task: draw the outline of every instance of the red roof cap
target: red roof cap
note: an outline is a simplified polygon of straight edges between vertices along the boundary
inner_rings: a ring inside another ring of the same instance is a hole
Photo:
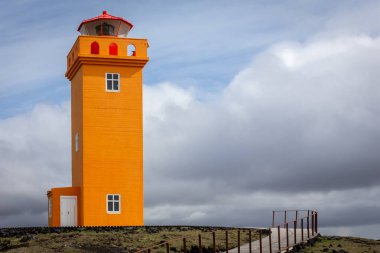
[[[121,21],[130,26],[130,30],[131,28],[132,30],[133,24],[123,18],[114,16],[107,13],[107,11],[103,11],[102,15],[82,21],[77,30],[80,31],[80,30],[82,26],[83,25],[90,22],[98,20],[105,19],[117,20]]]

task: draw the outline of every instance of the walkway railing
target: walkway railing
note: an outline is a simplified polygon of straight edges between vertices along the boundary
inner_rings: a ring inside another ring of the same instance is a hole
[[[273,211],[272,220],[272,227],[268,229],[259,229],[239,228],[233,229],[224,228],[224,231],[214,232],[216,231],[199,234],[197,238],[183,237],[168,241],[165,241],[157,245],[148,247],[134,253],[157,253],[155,252],[166,253],[175,252],[192,253],[196,252],[201,253],[215,253],[219,252],[234,253],[272,253],[287,252],[298,245],[304,244],[314,237],[318,234],[318,212],[310,210],[283,210],[279,211]]]
[[[318,234],[318,212],[311,210],[283,210],[279,211],[273,211],[272,220],[272,225],[271,232],[277,235],[277,252],[288,251],[293,248],[297,245],[305,243]],[[276,218],[281,219],[281,223],[276,223]]]

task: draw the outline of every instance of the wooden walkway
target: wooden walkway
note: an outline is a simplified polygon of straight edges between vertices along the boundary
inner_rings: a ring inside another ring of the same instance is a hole
[[[270,235],[261,238],[261,240],[253,241],[250,243],[242,245],[238,248],[228,250],[228,253],[277,253],[285,252],[292,249],[297,244],[305,243],[310,239],[318,235],[318,212],[314,210],[282,210],[278,211],[273,211],[272,220],[272,226]],[[170,245],[174,241],[162,241],[160,244],[146,248],[134,253],[151,253],[151,251],[160,247],[166,247],[166,253],[171,253]],[[212,245],[213,252],[217,252],[215,232],[212,232],[213,242],[213,247]],[[186,240],[189,238],[180,238],[175,241],[183,240],[183,252],[188,252],[188,248],[186,246]],[[228,232],[226,229],[226,239],[218,238],[219,242],[226,243],[228,249]],[[201,233],[198,236],[198,241],[199,249],[202,249]],[[275,221],[280,218],[282,222],[276,225]],[[239,229],[238,240],[238,245],[240,245],[240,231]],[[253,228],[241,228],[241,230],[249,230]],[[263,230],[263,228],[257,228],[255,229]]]
[[[262,253],[279,252],[286,252],[287,246],[287,237],[285,228],[280,228],[280,239],[281,251],[279,251],[278,234],[278,228],[271,228],[272,233],[271,236],[271,244],[269,241],[269,236],[263,237],[262,240]],[[288,229],[288,235],[289,249],[291,249],[294,245],[299,243],[308,241],[308,236],[307,229],[303,229],[303,234],[304,240],[302,240],[302,229],[296,229],[296,244],[294,238],[294,229]],[[260,241],[256,240],[251,243],[251,253],[260,253]],[[241,253],[249,253],[249,244],[245,244],[240,247],[240,252]],[[239,249],[235,248],[228,251],[228,253],[238,253]],[[312,237],[312,231],[313,230],[309,229],[309,233],[310,239],[318,235],[316,233]],[[270,252],[270,244],[272,249]]]

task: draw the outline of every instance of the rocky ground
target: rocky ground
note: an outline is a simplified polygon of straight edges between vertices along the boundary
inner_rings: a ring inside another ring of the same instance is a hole
[[[187,247],[190,252],[198,252],[198,235],[202,233],[202,243],[204,247],[203,253],[211,252],[212,240],[212,232],[216,233],[216,241],[217,251],[225,251],[225,231],[228,230],[230,243],[229,248],[233,248],[237,246],[237,241],[238,229],[234,228],[194,227],[96,227],[92,228],[63,228],[59,229],[49,228],[9,229],[0,229],[0,251],[7,252],[103,252],[135,252],[150,246],[165,242],[170,240],[170,252],[176,253],[181,251],[183,244],[183,237],[187,237]],[[248,231],[241,231],[241,242],[244,243],[248,242]],[[166,244],[151,252],[166,252]],[[258,236],[257,230],[252,230],[252,238],[257,240]]]
[[[321,252],[334,253],[380,253],[380,240],[373,240],[361,238],[351,237],[326,236],[321,236],[321,237],[317,239],[314,245],[303,250],[300,252],[311,253],[317,253]]]
[[[178,227],[174,226],[168,227],[157,227],[147,226],[145,227],[104,227],[82,228],[46,228],[0,229],[0,252],[74,252],[106,252],[114,253],[123,252],[135,252],[151,246],[170,241],[170,253],[180,253],[183,245],[183,237],[187,237],[187,248],[189,253],[198,252],[198,235],[202,234],[203,253],[208,253],[213,252],[212,247],[212,231],[216,234],[216,252],[225,251],[225,231],[228,230],[229,246],[230,249],[237,246],[238,228],[196,227]],[[380,253],[380,240],[373,240],[351,237],[321,236],[315,240],[314,244],[298,251],[300,252],[311,253],[325,252],[332,253]],[[241,244],[248,242],[248,230],[241,230]],[[161,253],[166,252],[166,246],[165,244],[152,251],[152,253]],[[258,231],[253,229],[252,234],[253,240],[258,238]],[[265,234],[266,231],[261,231]]]

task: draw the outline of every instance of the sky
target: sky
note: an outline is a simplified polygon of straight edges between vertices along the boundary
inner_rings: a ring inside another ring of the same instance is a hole
[[[82,20],[99,15],[105,9],[112,15],[124,17],[134,24],[130,37],[149,39],[149,60],[144,70],[144,140],[145,224],[175,224],[267,227],[271,225],[272,210],[287,209],[318,209],[321,231],[325,234],[350,235],[380,239],[380,70],[380,1],[319,1],[315,0],[253,1],[202,0],[184,1],[175,0],[115,1],[82,0],[78,1],[16,0],[4,2],[0,11],[0,65],[0,227],[47,226],[47,204],[46,191],[53,187],[71,186],[70,82],[63,76],[66,70],[66,56],[78,35],[77,28]]]

